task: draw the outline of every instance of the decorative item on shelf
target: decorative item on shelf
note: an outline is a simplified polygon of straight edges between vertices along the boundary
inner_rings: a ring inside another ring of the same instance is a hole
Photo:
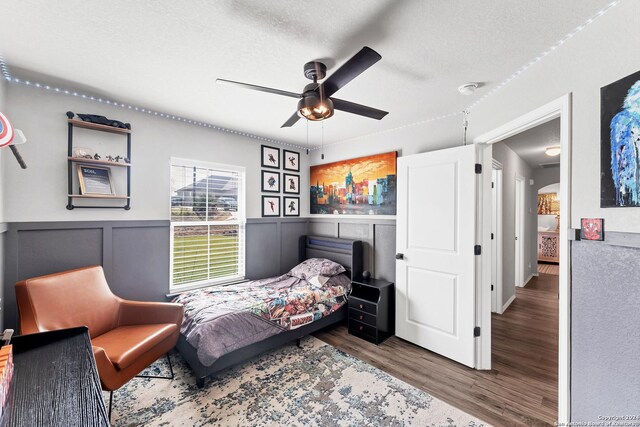
[[[93,155],[89,154],[94,151],[93,150],[92,148],[76,147],[73,150],[73,157],[80,158],[93,159]]]
[[[364,270],[362,273],[362,278],[366,280],[369,280],[371,278],[371,274],[368,270]]]
[[[600,126],[601,138],[601,191],[600,206],[604,208],[613,207],[640,207],[640,163],[637,156],[637,141],[640,124],[640,71],[601,88],[601,122]]]
[[[294,217],[300,216],[299,205],[300,197],[283,197],[284,211],[284,216],[296,216]]]
[[[299,186],[300,182],[300,178],[299,175],[295,175],[291,174],[283,173],[283,179],[284,183],[283,192],[289,194],[300,194],[300,190]]]
[[[100,160],[101,158],[101,156],[97,153],[95,153],[93,157],[94,160]]]
[[[280,150],[279,148],[262,145],[261,148],[261,166],[267,168],[280,169]]]
[[[113,162],[115,161],[114,157],[110,156],[112,155],[107,155],[106,158],[107,161]]]
[[[130,163],[130,159],[127,157],[126,156],[123,160],[124,162],[128,164]]]
[[[281,200],[279,196],[262,196],[262,217],[280,217],[280,200]]]
[[[117,155],[114,159],[114,161],[119,163],[123,158],[122,156]]]
[[[299,172],[300,168],[299,162],[300,154],[296,152],[283,149],[283,169],[285,170]]]
[[[266,192],[279,193],[280,191],[280,173],[278,172],[267,171],[263,170],[262,173],[262,183],[261,188],[262,192]]]
[[[323,214],[390,215],[396,215],[396,169],[397,151],[313,166],[310,169],[310,214]]]
[[[107,167],[100,167],[78,164],[77,168],[80,187],[80,194],[112,195],[116,194],[111,177],[111,170]]]
[[[581,218],[581,223],[580,238],[581,240],[604,241],[604,218]]]
[[[77,114],[78,118],[79,118],[83,121],[98,124],[125,129],[130,129],[130,124],[126,124],[122,122],[117,120],[109,119],[105,116],[89,114]]]

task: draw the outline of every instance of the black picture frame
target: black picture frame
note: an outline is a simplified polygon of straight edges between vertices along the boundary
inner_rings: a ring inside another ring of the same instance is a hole
[[[283,149],[282,161],[283,169],[289,171],[300,172],[300,153],[294,151]],[[291,159],[292,156],[294,158],[293,162],[296,163],[292,166],[290,166],[292,162]]]
[[[282,180],[282,185],[283,193],[288,194],[295,194],[300,195],[300,177],[299,175],[283,173]],[[295,184],[295,190],[291,190],[288,181],[290,179],[294,180]]]
[[[111,168],[96,166],[85,164],[78,164],[77,169],[80,191],[80,195],[92,195],[115,196],[116,193],[111,173]]]
[[[281,197],[279,196],[263,195],[262,198],[262,217],[280,217],[281,213]],[[277,213],[275,212],[267,212],[265,209],[266,204],[270,201],[267,199],[272,199],[273,203],[277,203]]]
[[[300,197],[292,197],[284,196],[283,199],[283,216],[288,217],[299,217],[300,215]],[[289,204],[290,206],[291,201],[295,201],[296,210],[295,213],[290,213],[290,209]]]
[[[280,172],[267,170],[261,170],[261,191],[268,193],[280,193],[281,183],[281,176]],[[271,176],[277,176],[276,180],[277,180],[275,189],[270,189],[268,181]]]
[[[273,169],[280,169],[280,149],[276,147],[261,145],[261,167]]]

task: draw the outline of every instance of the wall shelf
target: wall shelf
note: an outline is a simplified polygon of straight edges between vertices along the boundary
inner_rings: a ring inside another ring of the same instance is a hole
[[[76,127],[83,128],[111,133],[122,134],[130,134],[132,130],[128,129],[119,128],[85,121],[79,119],[75,119],[71,118],[73,119],[68,119],[68,123]]]
[[[104,160],[86,159],[77,157],[73,157],[73,146],[74,127],[126,136],[126,158],[131,160],[131,134],[130,125],[126,124],[127,128],[121,128],[89,122],[74,118],[75,114],[69,111],[66,114],[68,118],[68,155],[67,159],[68,167],[68,180],[67,209],[72,210],[75,208],[118,208],[128,210],[131,208],[130,200],[131,198],[131,164],[115,162]],[[125,168],[126,172],[126,195],[96,194],[74,194],[74,164],[88,164],[104,166],[108,168],[115,167]],[[74,205],[75,199],[99,199],[107,201],[110,200],[125,200],[126,204],[122,206],[106,205],[102,206]]]
[[[118,195],[112,195],[90,194],[84,194],[80,195],[70,194],[67,196],[70,198],[86,198],[107,199],[130,199],[130,196]]]
[[[103,160],[88,159],[79,157],[68,157],[68,160],[77,163],[96,164],[101,165],[121,167],[131,167],[130,163],[119,162],[115,162]]]

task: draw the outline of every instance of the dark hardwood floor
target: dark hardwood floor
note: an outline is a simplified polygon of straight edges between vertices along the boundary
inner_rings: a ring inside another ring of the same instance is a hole
[[[492,371],[476,371],[396,337],[391,337],[379,346],[372,344],[348,334],[345,326],[315,334],[316,337],[426,392],[495,426],[544,426],[553,425],[557,418],[558,287],[558,276],[542,274],[532,279],[525,288],[517,288],[515,300],[503,315],[492,315]]]

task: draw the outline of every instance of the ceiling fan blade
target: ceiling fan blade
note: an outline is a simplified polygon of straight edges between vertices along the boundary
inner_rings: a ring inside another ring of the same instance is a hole
[[[295,113],[280,127],[282,128],[286,127],[290,127],[294,125],[300,118],[297,112],[293,112]]]
[[[377,62],[383,57],[371,48],[365,46],[322,83],[324,90],[324,96],[330,96]]]
[[[370,118],[380,120],[388,114],[388,112],[380,110],[370,107],[332,97],[331,99],[333,103],[334,109],[343,111],[358,115],[364,116]]]
[[[247,89],[279,95],[290,97],[298,99],[302,97],[300,94],[292,92],[266,87],[245,83],[223,79],[218,78],[215,83],[226,85],[235,86]]]

